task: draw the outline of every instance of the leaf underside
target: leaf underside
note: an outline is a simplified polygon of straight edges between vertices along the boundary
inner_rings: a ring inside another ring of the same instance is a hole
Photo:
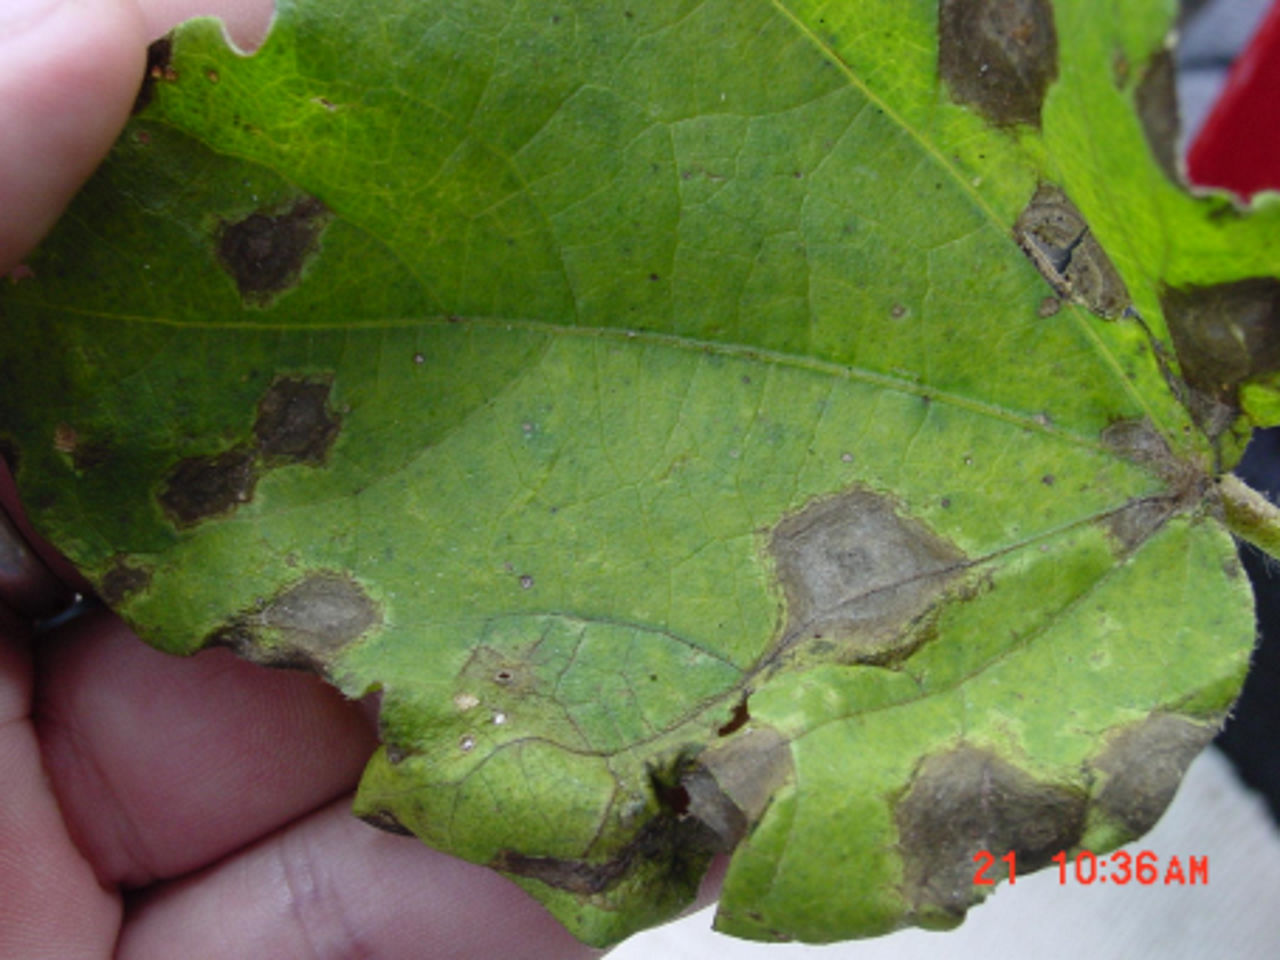
[[[332,2],[280,2],[270,37],[251,58],[229,49],[213,21],[190,22],[159,52],[138,113],[100,172],[0,303],[0,442],[34,518],[150,643],[179,654],[223,644],[264,663],[318,670],[351,697],[380,694],[382,741],[356,798],[359,815],[515,877],[584,940],[606,945],[681,910],[714,852],[734,849],[716,925],[740,937],[821,941],[957,923],[985,889],[972,885],[974,851],[1014,851],[1031,868],[1063,849],[1112,847],[1150,827],[1238,690],[1253,639],[1252,606],[1212,480],[1238,457],[1249,423],[1269,419],[1279,263],[1276,204],[1245,212],[1185,191],[1153,141],[1171,4],[1149,0],[867,0],[863,2]]]

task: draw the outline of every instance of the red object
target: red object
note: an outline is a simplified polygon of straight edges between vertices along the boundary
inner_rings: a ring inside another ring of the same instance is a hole
[[[1251,41],[1232,66],[1223,91],[1187,155],[1188,175],[1196,185],[1229,189],[1245,200],[1260,190],[1280,190],[1280,0],[1276,0],[1264,17]]]

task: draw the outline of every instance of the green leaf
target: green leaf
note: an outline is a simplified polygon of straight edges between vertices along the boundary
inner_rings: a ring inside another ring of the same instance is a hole
[[[355,806],[362,817],[514,876],[583,939],[606,945],[687,904],[712,853],[734,847],[717,926],[737,936],[822,941],[955,922],[989,889],[972,883],[975,851],[1016,851],[1023,871],[1066,849],[1105,849],[1149,828],[1237,692],[1254,638],[1251,597],[1222,518],[1275,542],[1273,514],[1218,478],[1239,456],[1252,417],[1273,420],[1279,205],[1194,197],[1168,175],[1168,2],[1092,0],[505,2],[281,0],[269,40],[250,58],[229,49],[210,20],[181,27],[115,151],[19,280],[2,292],[0,439],[34,518],[150,643],[179,654],[222,643],[266,664],[315,668],[353,697],[379,692],[384,746],[369,763]]]

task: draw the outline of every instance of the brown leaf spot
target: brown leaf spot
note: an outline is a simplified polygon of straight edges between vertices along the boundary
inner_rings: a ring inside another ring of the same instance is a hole
[[[1178,144],[1181,126],[1177,100],[1175,59],[1172,50],[1162,48],[1151,59],[1135,92],[1135,99],[1139,117],[1150,149],[1158,164],[1170,181],[1181,186],[1183,182],[1178,169]]]
[[[385,832],[400,836],[413,836],[412,831],[403,824],[394,814],[386,810],[371,811],[358,813],[358,817],[367,824]]]
[[[158,499],[170,519],[180,527],[192,526],[208,518],[229,513],[242,503],[251,500],[257,480],[256,453],[250,448],[241,446],[215,455],[188,458],[179,462],[169,473]]]
[[[306,262],[316,252],[320,237],[329,219],[329,210],[315,197],[302,197],[286,212],[274,215],[255,213],[235,223],[222,224],[217,241],[218,260],[233,278],[242,297],[251,304],[265,306],[280,293],[296,284]]]
[[[728,721],[717,729],[717,735],[722,737],[730,735],[743,727],[751,719],[748,702],[748,696],[744,693],[740,700],[736,703]]]
[[[607,860],[592,860],[529,855],[511,850],[501,850],[489,864],[492,868],[511,875],[535,879],[551,887],[583,896],[591,896],[607,892],[631,875],[655,867],[674,888],[687,887],[689,900],[718,845],[716,839],[700,820],[665,809],[645,822],[633,838]]]
[[[1059,187],[1041,183],[1014,225],[1014,237],[1024,252],[1057,293],[1062,297],[1084,306],[1096,315],[1109,319],[1119,318],[1132,305],[1129,293],[1110,260],[1094,236],[1079,210]]]
[[[1113,422],[1104,429],[1100,438],[1104,446],[1113,453],[1142,466],[1146,467],[1163,476],[1168,476],[1174,468],[1174,458],[1166,440],[1147,419],[1127,419]]]
[[[1233,409],[1237,407],[1237,394],[1241,384],[1262,374],[1280,369],[1280,281],[1273,277],[1256,277],[1219,285],[1202,287],[1166,288],[1161,293],[1161,304],[1181,369],[1182,378],[1192,390]]]
[[[57,423],[55,427],[52,446],[57,452],[70,455],[75,453],[79,445],[79,432],[66,423]]]
[[[1131,552],[1151,537],[1175,513],[1175,503],[1168,497],[1138,498],[1130,501],[1119,509],[1109,514],[1106,519],[1106,529],[1117,543],[1122,554]]]
[[[974,854],[984,849],[998,855],[1014,850],[1020,874],[1046,866],[1057,851],[1072,847],[1082,834],[1087,800],[1082,792],[1058,785],[1039,782],[1029,774],[989,752],[970,746],[962,746],[924,759],[906,793],[898,803],[895,813],[904,865],[904,892],[918,915],[961,919],[969,907],[981,900],[983,888],[974,886]]]
[[[1037,314],[1040,318],[1045,319],[1054,316],[1060,312],[1062,300],[1055,296],[1046,296],[1041,301],[1037,309]]]
[[[147,51],[146,66],[142,81],[131,112],[137,114],[149,105],[154,96],[155,86],[158,81],[175,81],[177,77],[171,66],[173,50],[173,34],[167,34],[151,43]]]
[[[1143,467],[1158,476],[1166,485],[1165,492],[1152,496],[1135,498],[1106,516],[1105,523],[1108,532],[1115,540],[1122,554],[1131,552],[1152,536],[1169,518],[1194,506],[1202,500],[1210,485],[1209,477],[1193,462],[1180,460],[1174,456],[1163,436],[1145,419],[1114,421],[1101,434],[1102,443],[1113,453]]]
[[[843,660],[883,663],[908,655],[919,642],[910,627],[937,602],[950,582],[965,569],[964,553],[914,519],[900,517],[889,498],[860,488],[836,497],[818,501],[777,524],[770,545],[787,603],[787,622],[783,635],[784,647],[808,637],[843,646]]]
[[[228,646],[247,659],[270,666],[303,669],[324,674],[334,658],[346,647],[383,622],[381,611],[356,580],[347,574],[333,571],[320,571],[311,574],[282,592],[260,608],[246,612],[208,638],[206,645]]]
[[[1216,731],[1214,725],[1197,723],[1174,714],[1158,713],[1141,722],[1122,728],[1110,738],[1107,746],[1091,766],[1106,777],[1096,799],[1098,807],[1135,837],[1145,833],[1154,826],[1170,802],[1189,764],[1212,739]]]
[[[1049,85],[1057,77],[1057,41],[1052,4],[1047,0],[940,0],[938,70],[956,101],[979,111],[992,125],[1007,126],[1018,124],[1040,125],[1042,103]]]
[[[113,560],[112,565],[101,578],[98,583],[98,594],[108,606],[114,607],[133,595],[146,589],[151,581],[151,571],[147,567],[136,565],[123,555],[117,555]]]
[[[693,766],[679,781],[688,796],[687,814],[700,820],[719,841],[719,850],[732,850],[760,819],[776,791],[793,776],[794,768],[789,742],[778,732],[770,728],[753,728],[701,753]]]
[[[269,460],[299,463],[315,466],[323,463],[340,429],[340,418],[328,408],[331,385],[329,381],[311,381],[281,376],[275,380],[259,402],[254,431],[261,455]]]

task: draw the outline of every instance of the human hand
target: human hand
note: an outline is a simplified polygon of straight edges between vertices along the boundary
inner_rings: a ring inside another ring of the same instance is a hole
[[[349,816],[350,793],[377,738],[367,712],[312,676],[259,668],[218,650],[179,660],[144,647],[119,620],[100,609],[40,633],[32,625],[69,599],[73,577],[20,521],[11,479],[0,466],[0,506],[19,526],[0,524],[0,955],[12,960],[116,956],[117,960],[225,958],[582,957],[598,955],[575,941],[522,890],[496,874],[371,828]],[[0,282],[55,220],[67,200],[104,154],[127,117],[141,78],[146,42],[194,12],[221,13],[243,47],[264,33],[270,0],[73,0],[0,1],[0,264]]]

